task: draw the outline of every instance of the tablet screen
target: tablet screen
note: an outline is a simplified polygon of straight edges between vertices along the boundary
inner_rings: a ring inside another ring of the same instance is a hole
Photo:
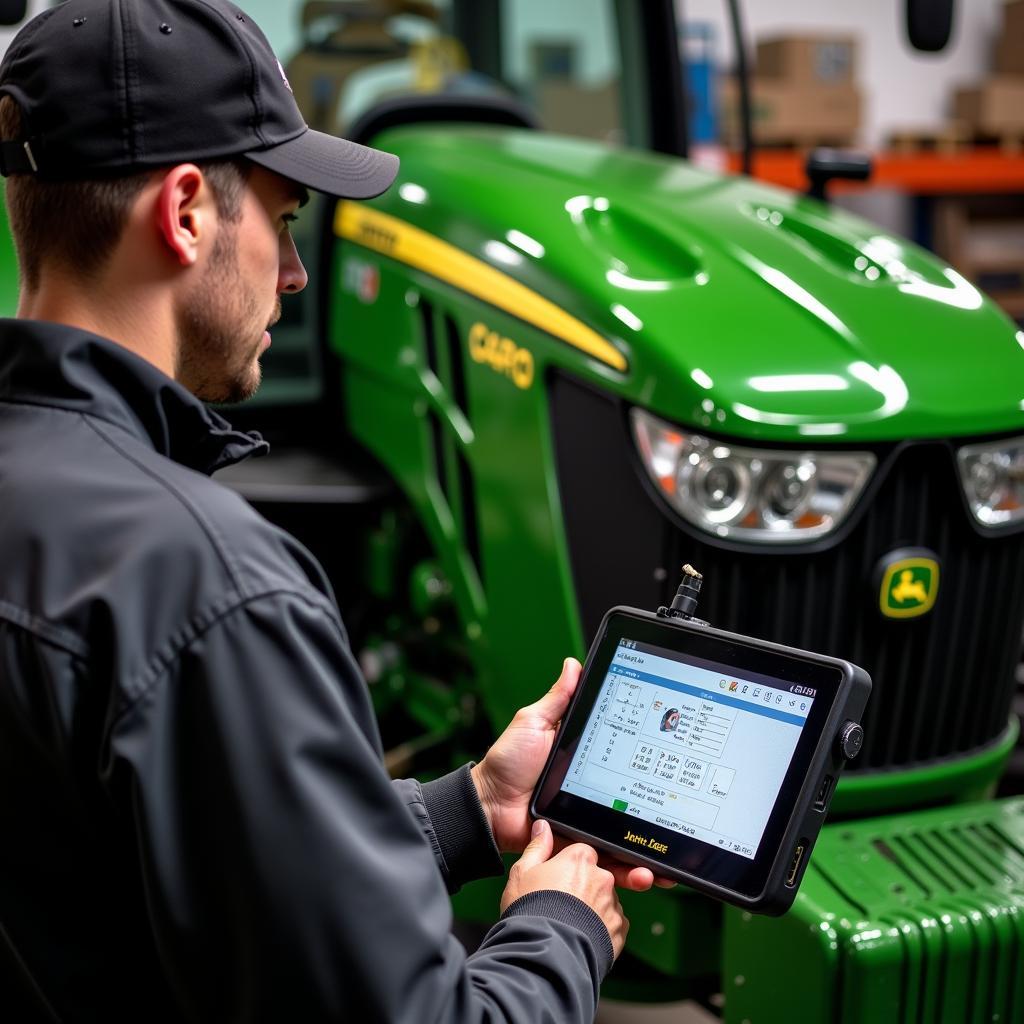
[[[816,689],[695,657],[622,636],[617,645],[560,790],[752,860],[758,850],[816,696]],[[657,842],[642,828],[631,840],[641,846]]]

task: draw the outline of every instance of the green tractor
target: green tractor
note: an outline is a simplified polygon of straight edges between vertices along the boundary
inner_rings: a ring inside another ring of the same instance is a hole
[[[287,70],[310,122],[400,155],[395,187],[374,202],[312,203],[295,229],[311,278],[274,332],[260,397],[230,417],[269,436],[273,453],[221,476],[310,544],[328,568],[374,699],[394,772],[428,774],[481,751],[490,735],[552,681],[565,654],[583,655],[606,608],[620,603],[653,609],[672,598],[683,561],[705,574],[701,614],[716,626],[846,658],[866,667],[874,681],[861,756],[847,767],[793,909],[780,919],[758,918],[679,889],[630,897],[631,939],[611,983],[632,998],[701,998],[732,1023],[1024,1021],[1024,799],[991,799],[1018,738],[1013,706],[1024,616],[1024,334],[968,281],[930,254],[820,200],[696,168],[684,160],[686,112],[675,9],[670,0],[306,2],[301,48]],[[494,917],[497,893],[481,882],[456,898],[462,919]]]

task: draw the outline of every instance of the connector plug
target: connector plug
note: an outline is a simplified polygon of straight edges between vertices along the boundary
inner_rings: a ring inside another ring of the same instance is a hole
[[[703,575],[687,563],[682,569],[683,577],[670,606],[658,608],[658,612],[660,616],[696,621],[694,615],[698,604],[700,591],[703,581]]]

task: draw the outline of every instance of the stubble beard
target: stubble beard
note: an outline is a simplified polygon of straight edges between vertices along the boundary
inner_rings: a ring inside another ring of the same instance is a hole
[[[178,341],[176,379],[203,402],[231,404],[243,402],[255,393],[261,381],[261,369],[258,359],[266,323],[260,324],[261,308],[239,269],[236,230],[228,229],[221,232],[215,241],[207,274],[179,307],[176,314]],[[268,324],[274,323],[281,316],[279,299]]]

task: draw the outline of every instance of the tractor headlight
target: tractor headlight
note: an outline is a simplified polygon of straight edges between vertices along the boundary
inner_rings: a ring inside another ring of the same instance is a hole
[[[972,513],[981,525],[992,528],[1006,527],[1024,520],[1024,436],[998,442],[966,446],[960,449],[957,454],[960,476]]]
[[[636,407],[632,411],[632,425],[641,460],[658,490],[688,522],[716,536],[756,542],[778,543],[808,541],[832,532],[845,518],[868,480],[877,460],[868,452],[819,452],[754,449],[728,444],[680,429]]]

